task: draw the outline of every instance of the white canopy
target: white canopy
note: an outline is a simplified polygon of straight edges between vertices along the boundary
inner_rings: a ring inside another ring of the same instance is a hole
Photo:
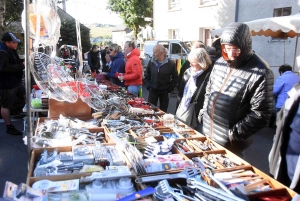
[[[278,17],[265,18],[251,21],[247,22],[242,22],[248,25],[253,36],[259,35],[260,36],[264,35],[265,36],[270,36],[279,38],[294,37],[299,33],[300,33],[300,14],[295,14],[297,15],[294,15]],[[224,30],[224,28],[213,30],[212,29],[211,34],[214,37],[220,37]]]
[[[255,35],[262,36],[270,36],[274,38],[286,38],[288,37],[293,38],[297,35],[294,56],[293,70],[294,70],[296,57],[297,53],[298,39],[298,35],[300,32],[300,13],[297,14],[288,16],[266,18],[255,20],[247,22],[242,22],[249,26],[252,36],[257,36]],[[211,36],[214,37],[220,37],[222,34],[225,28],[220,28],[222,29],[211,30]],[[284,52],[284,63],[285,61],[285,50]]]

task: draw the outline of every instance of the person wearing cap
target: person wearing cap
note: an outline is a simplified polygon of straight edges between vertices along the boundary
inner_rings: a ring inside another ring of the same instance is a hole
[[[252,37],[248,25],[236,22],[228,25],[225,29],[221,37],[222,56],[216,62],[211,73],[210,78],[207,85],[205,99],[203,107],[199,114],[198,120],[203,123],[203,134],[204,134],[234,153],[240,157],[244,157],[243,151],[253,143],[253,135],[258,131],[267,125],[272,113],[273,105],[273,89],[274,75],[268,64],[252,50]]]
[[[16,51],[18,44],[20,41],[14,34],[10,32],[5,32],[2,36],[0,44],[0,96],[1,114],[7,128],[6,133],[13,135],[22,135],[22,132],[19,131],[12,125],[11,120],[10,109],[13,108],[16,97],[24,98],[25,94],[25,88],[22,82],[23,73],[24,67],[25,69],[24,60],[20,59]]]

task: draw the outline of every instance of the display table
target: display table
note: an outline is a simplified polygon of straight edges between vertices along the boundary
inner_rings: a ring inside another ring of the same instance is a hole
[[[119,157],[122,157],[125,164],[131,171],[130,178],[141,179],[132,181],[137,190],[145,189],[154,184],[147,182],[136,182],[151,176],[159,178],[163,175],[169,174],[175,175],[184,170],[188,167],[195,170],[201,169],[194,160],[199,160],[206,161],[205,168],[210,170],[214,175],[235,171],[238,172],[253,173],[253,176],[262,181],[261,185],[269,189],[251,193],[247,197],[248,200],[259,200],[263,197],[278,196],[284,196],[288,201],[295,197],[296,193],[234,154],[202,134],[192,129],[183,123],[175,121],[173,126],[168,127],[164,126],[163,117],[164,113],[154,106],[137,100],[140,104],[132,103],[135,107],[148,107],[141,112],[134,114],[133,110],[129,109],[127,114],[123,113],[118,117],[118,112],[111,112],[112,108],[118,108],[121,112],[124,105],[120,104],[116,107],[109,104],[106,106],[111,108],[91,115],[91,110],[85,103],[80,100],[76,103],[72,104],[50,100],[49,109],[49,119],[56,119],[60,114],[78,118],[84,120],[83,116],[89,116],[93,119],[100,115],[101,129],[105,136],[105,141],[110,144],[101,143],[101,149],[111,146],[120,152]],[[57,175],[35,176],[36,163],[40,157],[43,150],[34,148],[30,162],[30,170],[28,173],[27,184],[31,186],[35,182],[45,179],[53,181],[58,181],[74,179],[87,182],[93,173],[68,172],[67,174]],[[145,146],[146,138],[153,134],[152,138],[159,144],[168,142],[170,136],[177,136],[177,139],[173,141],[168,154],[176,156],[178,161],[175,164],[174,161],[168,162],[170,158],[164,157],[160,158],[161,165],[157,165],[155,169],[147,169],[150,164],[156,162],[148,160],[155,150],[140,153],[139,146]],[[134,107],[129,105],[129,102],[135,102],[128,96],[127,92],[119,91],[116,86],[112,91],[128,104],[128,108]],[[74,144],[73,146],[58,147],[57,154],[64,156],[64,153],[72,153],[75,161]],[[168,180],[170,185],[176,186],[177,182],[181,185],[186,185],[188,179],[178,180]],[[219,186],[206,174],[206,179],[209,185],[215,187]],[[130,143],[124,146],[125,142],[129,138],[134,138],[134,147]],[[96,149],[96,140],[94,144],[84,145],[84,147],[90,147],[94,150]],[[55,146],[44,149],[48,151],[54,151]],[[180,166],[179,158],[188,166]],[[114,168],[118,167],[117,163],[110,163]],[[149,200],[156,200],[153,195]],[[35,112],[40,112],[43,110],[32,110]],[[140,122],[144,126],[136,126]],[[94,135],[90,133],[84,133],[90,136]],[[58,124],[55,123],[56,127],[60,130]],[[138,157],[139,154],[147,159]],[[102,160],[101,166],[105,167]],[[77,136],[75,141],[81,138]],[[89,181],[94,184],[93,179]],[[152,108],[154,112],[149,112]],[[65,128],[66,123],[61,128]],[[38,131],[34,132],[37,136]],[[167,162],[162,162],[167,159]],[[188,151],[186,147],[189,147]],[[96,161],[96,155],[94,151]]]

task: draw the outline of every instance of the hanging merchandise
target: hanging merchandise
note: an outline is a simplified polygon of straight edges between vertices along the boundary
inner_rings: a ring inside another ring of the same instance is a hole
[[[60,101],[65,101],[73,103],[77,102],[78,96],[77,91],[72,88],[71,83],[75,80],[70,74],[70,70],[66,64],[59,58],[54,57],[56,50],[56,46],[60,33],[60,19],[57,13],[57,0],[40,0],[38,1],[33,1],[29,6],[28,12],[29,14],[30,36],[34,41],[33,46],[34,52],[30,56],[30,70],[39,88],[51,98]],[[52,57],[43,53],[38,52],[38,48],[40,44],[50,47],[50,51],[52,51]],[[25,11],[22,12],[22,25],[25,31]]]
[[[179,75],[180,73],[180,71],[182,67],[185,63],[187,60],[186,56],[181,56],[180,58],[176,57],[171,57],[170,59],[175,63],[176,69]]]
[[[60,101],[67,101],[73,103],[77,101],[78,97],[77,91],[74,91],[71,84],[74,82],[74,78],[70,75],[68,69],[60,59],[56,57],[52,59],[47,55],[43,53],[37,52],[33,52],[30,56],[30,69],[33,76],[39,88],[46,94],[51,98]]]
[[[28,13],[29,11],[29,22],[30,30],[29,28],[30,36],[35,40],[34,45],[35,48],[42,44],[46,46],[54,46],[53,51],[55,51],[55,46],[58,41],[60,34],[60,29],[61,21],[57,13],[57,6],[58,0],[40,0],[38,1],[34,0],[29,6]],[[22,26],[25,31],[25,10],[22,13]]]
[[[178,74],[180,73],[181,65],[181,59],[177,59],[176,62],[176,67]]]
[[[74,85],[77,85],[78,94],[82,101],[89,105],[89,106],[95,110],[103,112],[103,110],[105,110],[109,104],[106,100],[109,96],[107,90],[103,89],[94,82],[86,80],[87,79],[81,79],[81,80],[74,83]],[[98,115],[100,114],[99,112]]]

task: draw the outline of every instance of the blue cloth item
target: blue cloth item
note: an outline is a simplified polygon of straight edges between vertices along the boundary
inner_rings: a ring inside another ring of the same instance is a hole
[[[300,82],[300,77],[295,74],[291,71],[287,71],[277,78],[274,84],[273,92],[274,96],[277,96],[276,104],[276,108],[282,108],[287,98],[288,97],[287,92],[292,89],[292,88],[295,84]]]
[[[163,64],[157,61],[156,62],[158,68]]]
[[[140,90],[142,87],[142,85],[130,85],[132,86],[128,86],[127,90],[131,93],[135,95],[136,96],[138,96],[138,94]]]
[[[204,71],[202,70],[200,70],[196,72],[192,72],[192,74],[188,81],[187,82],[185,86],[182,99],[179,107],[183,109],[187,109],[190,104],[191,99],[193,96],[193,95],[197,89],[196,82],[197,77],[199,77]]]
[[[111,82],[120,86],[124,86],[124,82],[122,82],[117,78],[115,76],[116,72],[121,73],[125,73],[125,65],[126,63],[124,58],[124,54],[122,52],[118,52],[117,54],[111,57],[112,64],[109,72],[107,72],[107,77],[109,77]]]
[[[300,125],[300,103],[298,103],[298,107],[297,111],[293,112],[295,113],[291,119],[292,119],[290,126],[289,138],[288,143],[286,155],[286,159],[287,165],[288,175],[291,180],[293,179],[297,163],[299,159],[300,153]]]

